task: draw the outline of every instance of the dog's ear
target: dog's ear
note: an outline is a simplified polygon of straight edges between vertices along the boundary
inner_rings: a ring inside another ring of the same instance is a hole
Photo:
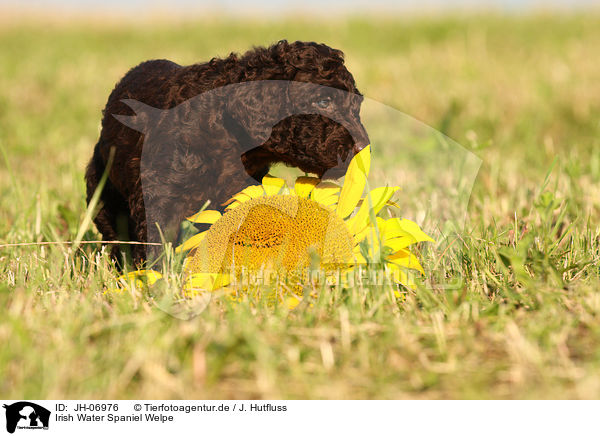
[[[126,126],[143,133],[150,127],[156,124],[161,117],[161,114],[165,111],[153,107],[133,99],[122,99],[120,101],[131,108],[136,113],[133,116],[114,114],[111,115]]]

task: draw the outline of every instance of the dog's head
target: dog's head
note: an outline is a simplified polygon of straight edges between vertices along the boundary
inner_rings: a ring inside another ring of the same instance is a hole
[[[269,139],[260,147],[248,153],[245,157],[246,168],[255,178],[264,174],[266,164],[281,162],[321,177],[338,177],[342,175],[353,155],[369,144],[369,139],[359,115],[363,98],[357,88],[353,77],[344,64],[343,53],[324,44],[281,41],[270,48],[253,52],[254,60],[247,53],[246,57],[257,63],[264,62],[263,78],[282,78],[289,81],[286,104],[291,114],[280,120],[273,126]],[[267,106],[266,99],[262,98],[261,104]],[[274,98],[275,105],[283,103]],[[261,75],[250,79],[260,79]],[[268,75],[270,69],[274,74]]]

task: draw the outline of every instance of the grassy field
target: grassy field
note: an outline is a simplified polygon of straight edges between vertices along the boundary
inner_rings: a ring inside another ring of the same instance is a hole
[[[600,230],[600,57],[600,15],[573,15],[370,18],[333,21],[306,19],[246,22],[223,19],[177,22],[92,19],[80,21],[0,18],[0,244],[73,240],[85,213],[83,173],[99,131],[100,112],[113,85],[132,66],[149,58],[168,58],[186,64],[286,38],[321,41],[343,50],[361,91],[442,131],[480,156],[483,161],[469,205],[466,229],[451,260],[433,248],[424,263],[425,270],[442,261],[448,279],[463,278],[459,288],[416,289],[400,304],[367,288],[339,289],[321,294],[313,306],[289,312],[214,299],[203,314],[183,322],[157,309],[149,296],[133,292],[107,296],[102,293],[118,274],[98,245],[90,244],[75,252],[63,246],[0,247],[0,398],[32,398],[596,398],[600,397]],[[84,235],[88,241],[100,237],[92,227]]]

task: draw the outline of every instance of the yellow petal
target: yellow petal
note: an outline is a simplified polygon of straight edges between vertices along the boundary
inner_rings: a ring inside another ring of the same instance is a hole
[[[387,259],[391,264],[410,269],[415,269],[419,271],[423,274],[425,273],[416,256],[411,253],[407,250],[400,250],[391,256]]]
[[[354,235],[354,241],[357,245],[358,244],[365,239],[370,232],[374,230],[372,226],[367,226],[366,228],[359,232]]]
[[[231,275],[222,273],[217,275],[213,284],[213,290],[216,290],[224,287],[229,285],[231,282]]]
[[[142,287],[144,282],[144,281],[150,286],[154,284],[158,279],[162,278],[162,274],[156,271],[152,270],[138,270],[129,273],[118,278],[119,281],[131,282],[135,283],[136,287]]]
[[[188,295],[191,293],[199,291],[213,291],[225,286],[230,282],[228,274],[214,273],[193,273],[186,277],[183,288],[184,294]]]
[[[372,223],[369,223],[365,228],[358,232],[354,234],[354,240],[356,244],[360,243],[363,240],[368,236],[376,235],[376,230]],[[378,227],[380,231],[381,238],[384,238],[382,234],[381,229],[382,224],[385,220],[380,217],[376,217]]]
[[[265,196],[265,192],[262,185],[253,185],[247,187],[243,190],[235,195],[224,203],[221,205],[226,206],[226,210],[230,210],[233,209],[241,204],[246,202],[254,198]]]
[[[323,206],[330,208],[334,210],[337,205],[338,199],[339,198],[336,194],[331,196],[319,199],[318,203]]]
[[[354,156],[347,170],[336,211],[341,218],[345,218],[353,212],[362,195],[370,169],[370,162],[371,158],[369,145]]]
[[[321,182],[317,185],[315,187],[311,193],[311,199],[321,204],[325,202],[329,205],[332,198],[336,200],[341,188],[338,184],[330,181],[324,181],[326,182]]]
[[[296,297],[289,296],[285,298],[285,305],[286,303],[288,309],[291,310],[295,309],[299,304],[301,300],[300,299]]]
[[[200,245],[201,243],[204,239],[206,237],[207,231],[196,234],[185,241],[183,241],[185,242],[177,247],[176,248],[176,253],[179,253],[183,251],[187,251]]]
[[[262,185],[252,185],[245,188],[245,189],[240,192],[240,194],[244,194],[251,198],[248,199],[251,199],[264,196],[265,192]]]
[[[269,175],[265,175],[262,180],[262,184],[264,191],[267,196],[279,194],[281,190],[286,184],[285,180],[280,178],[274,177]]]
[[[385,239],[384,246],[389,248],[396,252],[409,246],[415,242],[413,238],[409,237],[399,237],[397,238]]]
[[[200,290],[204,290],[211,291],[214,282],[217,274],[205,273],[194,273],[187,276],[184,285],[184,290],[193,290],[191,289]]]
[[[265,195],[265,190],[264,190],[262,185],[252,185],[246,187],[235,195],[234,194],[234,198],[241,194],[247,195],[249,200],[253,198],[261,197]]]
[[[233,203],[243,203],[251,199],[251,197],[241,192],[239,192],[232,197],[228,200],[221,205],[225,206],[229,205]]]
[[[390,265],[390,270],[392,273],[393,280],[397,283],[401,284],[408,287],[412,289],[416,289],[416,284],[414,274],[412,274],[406,270],[402,268],[395,265]],[[403,296],[398,291],[394,291],[394,295],[398,298],[400,298]]]
[[[219,211],[211,210],[205,210],[200,212],[199,212],[188,218],[185,218],[189,221],[195,223],[201,223],[212,224],[216,222],[221,217],[221,213]]]
[[[428,241],[431,242],[435,242],[432,238],[425,234],[416,223],[407,219],[392,218],[385,221],[380,227],[381,232],[389,239],[399,237],[406,237],[410,239],[412,243]]]
[[[391,197],[399,188],[397,187],[380,187],[372,190],[369,194],[371,201],[365,198],[357,214],[348,220],[347,223],[350,230],[353,234],[361,231],[370,223],[370,213],[369,202],[372,206],[372,210],[375,215],[379,212]]]
[[[318,185],[320,183],[320,179],[315,177],[309,177],[303,176],[297,178],[295,183],[294,190],[298,196],[304,198],[308,198],[311,193],[317,184]]]
[[[321,205],[331,209],[334,210],[338,200],[338,196],[334,195],[329,197],[320,199],[318,202]]]
[[[367,261],[361,253],[360,250],[360,246],[357,245],[352,251],[352,255],[354,256],[354,263],[357,265],[366,265]]]

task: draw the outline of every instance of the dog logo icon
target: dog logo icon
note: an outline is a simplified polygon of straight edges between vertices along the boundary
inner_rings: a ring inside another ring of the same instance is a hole
[[[45,408],[34,403],[25,401],[21,401],[8,405],[2,405],[6,410],[6,428],[9,433],[14,433],[16,429],[48,429],[51,412]]]

